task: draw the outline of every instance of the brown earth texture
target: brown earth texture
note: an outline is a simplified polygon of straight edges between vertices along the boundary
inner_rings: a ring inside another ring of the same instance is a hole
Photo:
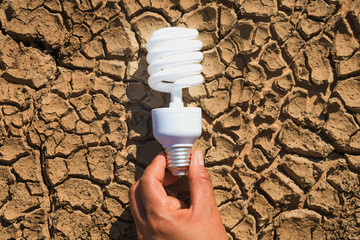
[[[0,239],[136,239],[135,227],[129,208],[128,190],[162,147],[152,137],[150,109],[168,106],[169,96],[149,89],[145,45],[154,30],[169,26],[182,26],[198,29],[204,45],[203,73],[205,80],[203,85],[184,90],[184,100],[188,106],[200,106],[203,110],[203,134],[194,146],[205,152],[206,166],[211,174],[217,201],[229,238],[234,240],[259,239],[360,239],[360,43],[360,2],[348,0],[169,0],[0,0]],[[177,183],[167,188],[167,193],[189,202],[187,179],[183,178]]]

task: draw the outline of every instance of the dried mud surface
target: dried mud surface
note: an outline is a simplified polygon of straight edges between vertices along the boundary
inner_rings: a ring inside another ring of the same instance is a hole
[[[205,0],[126,0],[122,1],[102,0],[1,0],[0,5],[0,239],[136,239],[135,228],[129,208],[128,189],[141,175],[144,169],[161,148],[152,136],[150,109],[168,105],[168,96],[148,88],[144,46],[151,33],[156,29],[168,26],[185,26],[198,29],[204,45],[204,85],[185,90],[184,97],[188,106],[201,106],[203,110],[203,135],[195,144],[206,154],[206,163],[211,175],[219,208],[230,239],[360,239],[360,189],[359,184],[360,162],[360,1],[342,0],[231,0],[214,2]],[[189,201],[186,178],[167,188],[168,193]]]

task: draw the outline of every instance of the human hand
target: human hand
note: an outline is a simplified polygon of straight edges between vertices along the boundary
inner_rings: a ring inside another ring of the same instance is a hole
[[[131,211],[135,221],[138,238],[140,240],[207,240],[211,239],[218,240],[228,239],[227,235],[221,220],[220,214],[215,201],[214,193],[209,174],[204,166],[204,161],[203,156],[200,150],[195,150],[192,155],[188,175],[190,190],[190,196],[191,204],[188,208],[185,203],[178,199],[167,195],[165,191],[164,187],[177,181],[178,178],[174,176],[169,172],[165,171],[166,165],[166,160],[164,154],[160,153],[145,170],[143,176],[130,189],[129,194]]]

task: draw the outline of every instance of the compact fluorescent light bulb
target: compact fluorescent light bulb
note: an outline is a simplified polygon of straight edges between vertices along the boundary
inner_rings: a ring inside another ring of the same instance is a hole
[[[149,76],[148,83],[151,88],[158,91],[170,93],[171,97],[171,101],[168,108],[160,108],[152,110],[153,135],[164,148],[166,153],[167,167],[173,175],[178,176],[185,175],[189,167],[191,156],[191,148],[196,140],[201,134],[201,109],[192,107],[184,107],[182,100],[182,89],[188,87],[201,84],[204,80],[201,74],[202,70],[201,62],[203,58],[203,54],[200,51],[202,47],[202,42],[196,39],[198,35],[197,29],[192,29],[177,27],[168,27],[154,31],[146,45],[148,53],[146,60],[149,64],[148,70]]]

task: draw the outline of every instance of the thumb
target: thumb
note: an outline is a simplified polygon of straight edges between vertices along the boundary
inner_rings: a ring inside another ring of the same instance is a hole
[[[191,207],[193,210],[197,210],[201,211],[201,209],[207,208],[211,206],[216,206],[213,187],[211,181],[210,176],[207,170],[204,165],[204,158],[200,150],[195,150],[192,154],[188,175],[190,191]]]

